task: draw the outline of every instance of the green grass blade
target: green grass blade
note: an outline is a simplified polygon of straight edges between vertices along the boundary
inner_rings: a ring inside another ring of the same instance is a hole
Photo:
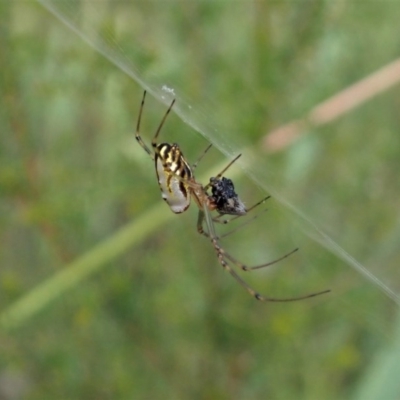
[[[141,242],[164,223],[168,221],[174,214],[167,209],[162,202],[152,208],[108,238],[68,265],[64,269],[37,286],[2,312],[0,316],[0,327],[6,330],[17,328],[42,310],[45,306],[75,287],[86,278],[97,271],[108,262],[118,256],[131,247]]]

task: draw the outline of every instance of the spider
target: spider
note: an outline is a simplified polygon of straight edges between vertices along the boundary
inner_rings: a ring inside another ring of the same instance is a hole
[[[152,150],[146,145],[140,135],[140,124],[146,96],[146,90],[144,92],[140,107],[135,136],[139,144],[149,155],[155,163],[156,172],[162,197],[175,214],[182,213],[188,209],[193,198],[199,209],[197,223],[197,229],[199,233],[209,238],[216,252],[218,260],[222,267],[231,274],[236,281],[258,300],[266,302],[290,302],[310,298],[330,292],[330,290],[326,290],[291,298],[276,298],[264,296],[256,291],[240,277],[233,267],[233,265],[244,271],[251,271],[272,265],[296,252],[297,248],[277,259],[261,265],[250,267],[242,263],[228,253],[219,243],[220,237],[216,234],[214,223],[226,224],[244,215],[266,201],[270,195],[248,209],[244,205],[235,191],[233,182],[229,179],[222,176],[241,155],[239,155],[229,162],[227,166],[204,186],[195,180],[194,171],[198,164],[211,147],[213,145],[208,146],[196,162],[191,167],[177,143],[158,143],[158,136],[175,102],[175,98],[171,103],[160,123],[151,142]],[[233,215],[231,219],[220,220],[223,215]],[[218,216],[211,216],[213,211],[217,212]],[[202,228],[205,220],[207,231]]]

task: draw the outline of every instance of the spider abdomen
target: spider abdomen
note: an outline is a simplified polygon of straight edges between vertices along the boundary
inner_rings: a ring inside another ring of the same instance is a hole
[[[189,207],[191,198],[189,187],[185,182],[192,178],[193,174],[178,145],[176,144],[161,143],[155,146],[155,160],[157,176],[163,200],[166,201],[169,206],[174,213],[182,213]]]

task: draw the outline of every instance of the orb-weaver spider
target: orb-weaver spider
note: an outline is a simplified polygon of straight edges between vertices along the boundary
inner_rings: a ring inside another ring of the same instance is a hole
[[[153,153],[140,136],[140,124],[146,96],[146,91],[144,91],[138,118],[135,137],[138,142],[154,161],[159,184],[162,196],[174,213],[182,213],[188,209],[192,196],[199,209],[197,224],[197,229],[199,233],[209,238],[216,252],[219,261],[223,268],[229,272],[248,292],[258,300],[272,302],[285,302],[301,300],[317,296],[331,291],[326,290],[292,298],[273,298],[264,296],[258,293],[241,278],[233,268],[231,263],[244,271],[254,270],[272,265],[296,252],[297,248],[277,259],[261,265],[249,267],[242,263],[225,251],[219,242],[219,238],[215,232],[214,223],[227,223],[246,214],[269,198],[269,196],[247,209],[234,190],[233,181],[222,176],[228,169],[240,156],[240,154],[234,159],[215,177],[210,178],[209,182],[204,186],[196,180],[193,173],[198,163],[211,147],[210,144],[196,163],[191,166],[184,157],[178,144],[162,143],[157,142],[158,136],[175,102],[175,98],[171,103],[160,123],[151,142]],[[220,220],[221,215],[235,215],[231,219]],[[204,219],[208,229],[207,233],[203,227]],[[216,211],[218,215],[213,217],[210,212]],[[211,194],[207,191],[211,190]]]

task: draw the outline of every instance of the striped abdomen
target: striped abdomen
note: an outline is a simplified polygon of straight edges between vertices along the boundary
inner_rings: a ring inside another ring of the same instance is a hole
[[[182,213],[189,207],[191,198],[190,191],[190,187],[185,182],[189,181],[194,176],[189,165],[186,161],[178,145],[176,144],[161,143],[155,146],[155,163],[158,180],[163,199],[165,200],[174,213]]]

